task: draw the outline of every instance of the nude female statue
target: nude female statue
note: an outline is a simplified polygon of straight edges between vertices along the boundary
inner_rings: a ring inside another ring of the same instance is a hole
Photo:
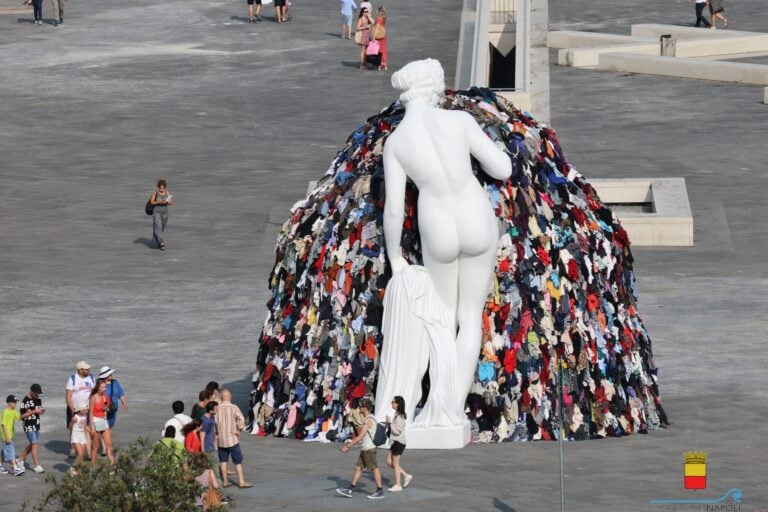
[[[498,222],[489,199],[472,171],[470,157],[474,156],[488,175],[503,181],[511,175],[511,161],[508,155],[493,143],[468,113],[438,109],[437,104],[445,88],[443,71],[439,61],[429,59],[410,63],[392,76],[392,85],[403,92],[400,98],[406,109],[405,117],[385,142],[383,158],[385,175],[386,199],[384,211],[384,230],[387,255],[395,275],[408,266],[400,247],[404,214],[406,181],[409,177],[419,190],[418,205],[418,219],[423,261],[433,285],[448,314],[448,332],[455,333],[456,368],[453,380],[452,403],[444,405],[455,411],[462,411],[476,369],[482,334],[482,312],[490,287],[499,236]],[[419,383],[426,367],[421,361]],[[416,348],[415,353],[425,353]]]

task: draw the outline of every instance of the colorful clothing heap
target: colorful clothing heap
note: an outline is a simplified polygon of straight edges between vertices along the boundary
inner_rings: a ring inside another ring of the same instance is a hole
[[[668,423],[660,402],[650,339],[638,313],[630,245],[626,232],[589,183],[566,161],[554,132],[485,88],[466,91],[447,91],[441,108],[470,112],[491,139],[508,152],[513,163],[512,177],[505,181],[493,180],[476,165],[475,174],[487,191],[501,224],[496,271],[484,313],[482,350],[478,357],[477,380],[468,396],[467,409],[476,442],[557,439],[561,388],[564,430],[571,439],[626,435],[664,426]],[[275,409],[262,433],[307,439],[338,440],[348,436],[349,410],[355,399],[374,393],[381,345],[382,300],[390,275],[383,236],[384,176],[382,156],[387,137],[404,117],[404,107],[397,101],[355,131],[307,198],[295,204],[277,240],[275,265],[270,277],[271,300],[261,339],[252,400],[255,408],[268,399]],[[404,256],[412,263],[421,263],[416,210],[418,190],[409,182],[402,244]]]

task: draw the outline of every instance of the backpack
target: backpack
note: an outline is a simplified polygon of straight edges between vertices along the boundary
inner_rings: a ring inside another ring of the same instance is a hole
[[[374,445],[378,447],[384,445],[388,441],[386,424],[383,422],[375,423],[375,431],[372,435],[370,428],[367,433],[370,437]],[[373,416],[369,416],[367,417],[373,418]]]

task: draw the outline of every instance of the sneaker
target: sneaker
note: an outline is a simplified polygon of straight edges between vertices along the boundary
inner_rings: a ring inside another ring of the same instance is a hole
[[[4,466],[0,465],[0,474],[8,474],[9,472]]]
[[[43,467],[38,464],[33,469],[34,472],[39,474],[44,472],[45,471]]]
[[[336,490],[336,494],[347,498],[351,498],[352,496],[352,489],[348,488],[337,488]]]
[[[221,504],[224,505],[232,503],[234,500],[231,496],[227,495],[224,495],[221,500]]]
[[[367,496],[368,499],[383,499],[385,496],[383,489],[379,489],[374,493],[372,494]]]
[[[391,492],[399,492],[403,491],[403,487],[399,485],[395,485],[393,486],[388,488],[388,491]]]
[[[58,22],[57,20],[53,20],[52,23],[54,27],[57,27],[58,26]]]
[[[60,18],[58,22],[59,24],[63,24],[64,22],[63,18]]]
[[[25,473],[25,469],[22,467],[15,467],[13,471],[13,475],[15,476],[19,476]]]
[[[403,486],[401,487],[406,488],[410,485],[410,484],[413,478],[413,474],[409,474],[404,477]]]

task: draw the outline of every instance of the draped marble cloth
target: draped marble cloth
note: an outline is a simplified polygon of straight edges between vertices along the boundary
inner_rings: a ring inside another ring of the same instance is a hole
[[[394,396],[401,395],[405,398],[407,417],[414,420],[414,426],[444,427],[462,424],[462,411],[454,411],[449,408],[455,402],[456,336],[452,331],[450,318],[440,297],[435,290],[427,269],[419,265],[411,265],[395,274],[389,282],[386,290],[382,331],[384,336],[376,394],[377,404],[377,421],[383,421],[390,412],[389,404]],[[428,400],[416,418],[415,409],[421,397],[421,381],[428,362],[431,386]]]
[[[589,183],[565,159],[554,131],[484,88],[447,92],[440,108],[469,112],[493,141],[510,155],[513,166],[512,176],[506,181],[493,180],[473,163],[476,176],[487,192],[500,222],[500,238],[494,278],[484,312],[482,349],[478,356],[478,383],[467,404],[471,419],[490,418],[494,428],[517,425],[529,439],[551,439],[557,437],[558,386],[563,385],[564,429],[572,438],[627,434],[654,428],[666,420],[660,401],[650,339],[638,312],[630,245],[626,232]],[[275,265],[270,276],[269,310],[260,340],[258,386],[265,391],[268,380],[276,390],[275,418],[296,403],[300,413],[292,429],[278,428],[276,434],[300,437],[343,425],[345,413],[356,398],[375,393],[382,342],[382,302],[391,274],[384,250],[383,224],[384,186],[382,152],[387,137],[404,117],[404,107],[397,101],[354,131],[313,190],[291,208],[291,216],[283,225],[275,248]],[[410,182],[406,191],[406,214],[401,244],[404,256],[413,264],[421,263],[416,210],[418,191]],[[556,368],[563,368],[558,383]]]

